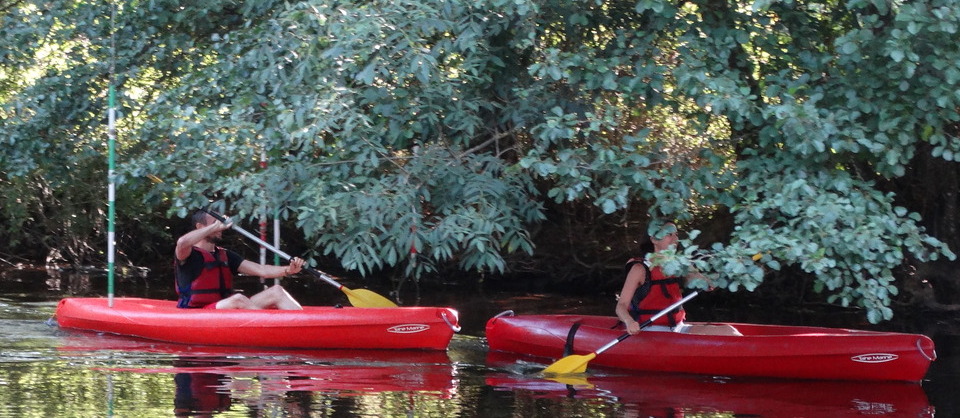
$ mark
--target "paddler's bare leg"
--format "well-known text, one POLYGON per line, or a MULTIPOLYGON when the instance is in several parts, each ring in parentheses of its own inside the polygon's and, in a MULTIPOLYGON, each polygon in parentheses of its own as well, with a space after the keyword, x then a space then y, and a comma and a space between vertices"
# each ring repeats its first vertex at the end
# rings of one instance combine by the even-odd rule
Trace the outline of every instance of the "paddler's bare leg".
POLYGON ((253 295, 250 299, 253 303, 261 309, 301 310, 304 308, 280 285, 274 285, 259 293, 253 295))
POLYGON ((689 326, 684 332, 689 334, 706 335, 718 335, 741 336, 743 335, 734 327, 728 324, 698 324, 689 326))
POLYGON ((216 307, 218 309, 270 309, 293 310, 301 310, 302 306, 281 286, 275 285, 249 298, 241 294, 235 294, 225 299, 218 301, 216 307))

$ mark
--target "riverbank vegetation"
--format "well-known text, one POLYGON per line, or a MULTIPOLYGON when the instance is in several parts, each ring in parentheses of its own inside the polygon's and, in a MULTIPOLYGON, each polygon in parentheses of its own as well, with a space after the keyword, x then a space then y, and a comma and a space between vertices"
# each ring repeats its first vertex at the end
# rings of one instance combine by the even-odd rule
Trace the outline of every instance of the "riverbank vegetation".
POLYGON ((692 264, 730 291, 752 291, 762 286, 814 295, 836 305, 861 307, 871 323, 891 318, 894 300, 948 310, 958 296, 953 249, 957 248, 960 48, 955 41, 960 11, 954 1, 597 1, 209 1, 193 4, 166 0, 101 2, 0 0, 0 226, 8 240, 0 244, 4 260, 58 258, 73 265, 103 263, 108 89, 117 88, 118 248, 127 263, 162 260, 189 210, 206 204, 251 223, 263 212, 281 218, 291 245, 324 264, 358 276, 391 278, 397 286, 421 280, 496 280, 519 276, 557 286, 588 283, 614 288, 622 278, 621 263, 636 252, 638 238, 666 220, 676 220, 688 234, 665 267, 676 272, 692 264))

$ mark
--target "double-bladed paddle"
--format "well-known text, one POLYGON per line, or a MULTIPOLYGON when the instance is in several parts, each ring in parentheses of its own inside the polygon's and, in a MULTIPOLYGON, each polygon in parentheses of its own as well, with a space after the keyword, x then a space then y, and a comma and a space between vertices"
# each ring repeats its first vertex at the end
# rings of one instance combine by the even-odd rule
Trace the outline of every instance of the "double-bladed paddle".
MULTIPOLYGON (((546 374, 568 374, 581 373, 585 372, 588 362, 598 355, 631 336, 629 333, 624 333, 614 340, 593 352, 586 355, 569 355, 558 360, 542 371, 546 374)), ((659 312, 640 325, 641 329, 645 328, 664 315, 696 296, 699 292, 695 291, 659 312)))
MULTIPOLYGON (((305 270, 328 283, 336 287, 345 294, 352 305, 356 307, 367 308, 385 308, 398 306, 387 298, 372 291, 364 289, 349 289, 338 282, 332 277, 325 273, 309 267, 304 267, 305 270)), ((290 255, 271 245, 233 223, 231 228, 287 260, 292 258, 290 255)), ((226 219, 221 215, 206 209, 202 210, 221 222, 226 222, 226 219)))

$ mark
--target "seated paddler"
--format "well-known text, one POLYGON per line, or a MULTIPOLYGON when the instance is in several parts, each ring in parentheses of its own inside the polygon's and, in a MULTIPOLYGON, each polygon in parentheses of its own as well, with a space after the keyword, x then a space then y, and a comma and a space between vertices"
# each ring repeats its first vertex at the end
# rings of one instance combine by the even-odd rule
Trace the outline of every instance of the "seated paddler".
MULTIPOLYGON (((643 237, 641 247, 643 255, 629 260, 625 267, 627 274, 616 304, 616 313, 628 333, 632 335, 641 331, 641 325, 663 310, 683 298, 683 288, 693 280, 705 280, 710 286, 710 280, 692 268, 684 277, 668 276, 660 266, 651 265, 646 254, 651 253, 654 258, 657 253, 675 248, 678 242, 678 228, 672 221, 661 225, 654 234, 648 233, 643 237)), ((696 334, 729 335, 741 335, 736 329, 727 324, 686 324, 686 311, 681 306, 665 314, 643 329, 647 331, 667 331, 696 334)))
POLYGON ((279 278, 300 272, 304 263, 302 259, 294 257, 287 266, 261 264, 245 259, 236 252, 219 246, 223 231, 230 228, 232 224, 228 217, 223 223, 200 209, 191 216, 193 230, 183 235, 177 240, 175 252, 175 271, 176 289, 179 296, 178 308, 228 309, 272 309, 295 310, 302 309, 301 305, 280 285, 274 285, 250 297, 234 292, 233 279, 239 274, 257 276, 264 278, 279 278))

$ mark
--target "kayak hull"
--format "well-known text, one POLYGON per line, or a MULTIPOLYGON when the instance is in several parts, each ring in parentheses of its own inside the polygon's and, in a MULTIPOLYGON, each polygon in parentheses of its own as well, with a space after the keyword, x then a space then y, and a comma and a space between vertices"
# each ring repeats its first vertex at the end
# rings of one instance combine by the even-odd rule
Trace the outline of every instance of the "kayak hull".
POLYGON ((108 306, 107 298, 65 298, 60 301, 55 316, 61 328, 95 331, 183 344, 312 349, 418 349, 445 350, 455 331, 459 329, 457 312, 451 308, 433 307, 364 308, 304 307, 303 311, 183 309, 177 308, 174 301, 139 298, 114 298, 113 307, 108 306))
MULTIPOLYGON (((930 364, 936 357, 933 341, 925 335, 815 327, 728 323, 744 335, 702 335, 649 331, 628 338, 591 359, 589 365, 632 370, 729 376, 773 377, 777 378, 917 382, 923 379, 930 364)), ((495 350, 551 359, 563 358, 568 335, 574 323, 581 323, 572 341, 573 354, 583 355, 590 354, 625 333, 616 317, 571 315, 530 315, 512 316, 502 315, 490 319, 486 326, 486 336, 491 350, 495 350)))

